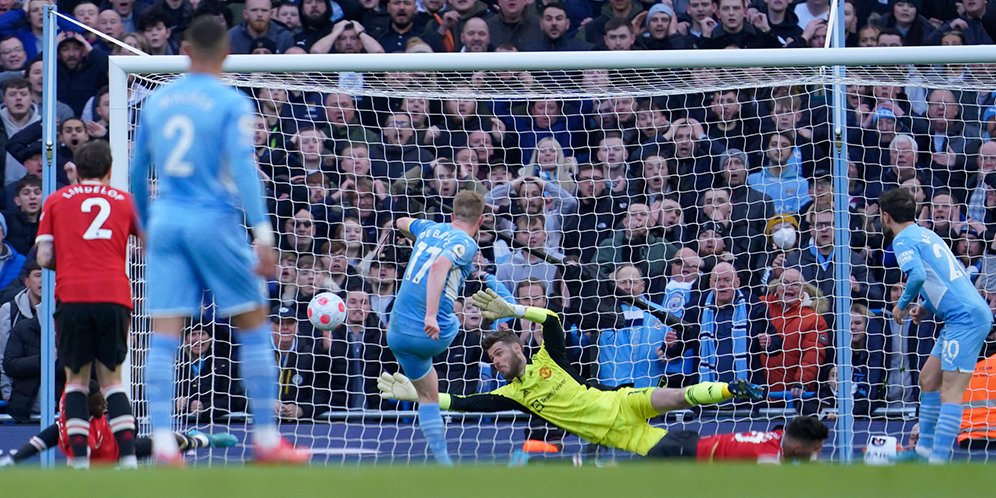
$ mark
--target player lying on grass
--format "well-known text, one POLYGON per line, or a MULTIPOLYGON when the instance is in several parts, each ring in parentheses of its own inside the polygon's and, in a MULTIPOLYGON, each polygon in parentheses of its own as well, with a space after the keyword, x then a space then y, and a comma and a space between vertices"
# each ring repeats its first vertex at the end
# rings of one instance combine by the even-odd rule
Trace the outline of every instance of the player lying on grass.
MULTIPOLYGON (((91 464, 113 464, 119 461, 119 449, 107 419, 107 402, 99 389, 92 385, 88 400, 89 420, 89 456, 91 464)), ((0 467, 15 465, 56 446, 69 458, 75 456, 67 434, 65 412, 62 408, 66 396, 60 401, 60 419, 34 436, 12 455, 0 458, 0 467)), ((208 434, 194 430, 183 433, 174 433, 174 437, 181 451, 194 450, 207 447, 232 447, 238 442, 237 438, 227 433, 208 434)), ((152 452, 152 439, 143 437, 136 439, 134 444, 136 457, 140 459, 151 457, 152 452)))
POLYGON ((700 461, 755 461, 759 463, 777 463, 783 461, 809 461, 817 458, 829 433, 827 428, 816 416, 798 416, 791 420, 785 427, 765 432, 756 431, 702 436, 693 431, 668 431, 656 447, 661 451, 655 456, 686 457, 695 458, 700 461))
MULTIPOLYGON (((484 347, 496 368, 509 383, 489 393, 466 396, 439 394, 439 404, 442 409, 469 412, 491 412, 507 410, 518 410, 533 414, 590 442, 635 453, 642 456, 672 456, 674 446, 665 440, 667 430, 649 425, 648 419, 668 411, 722 402, 732 398, 758 400, 763 396, 760 388, 743 380, 732 383, 706 382, 681 389, 671 388, 622 388, 614 390, 589 385, 569 363, 566 354, 564 330, 556 314, 546 309, 509 304, 490 289, 475 294, 472 299, 487 320, 495 320, 513 316, 542 324, 544 343, 528 363, 517 334, 508 330, 491 333, 484 339, 484 347)), ((411 382, 401 374, 385 374, 377 381, 383 397, 415 402, 417 396, 411 382)))

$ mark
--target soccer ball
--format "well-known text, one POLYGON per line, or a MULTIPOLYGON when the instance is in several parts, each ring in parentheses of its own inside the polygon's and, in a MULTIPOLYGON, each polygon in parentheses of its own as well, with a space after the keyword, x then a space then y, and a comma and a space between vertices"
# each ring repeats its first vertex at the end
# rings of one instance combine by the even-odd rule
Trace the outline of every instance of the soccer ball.
POLYGON ((309 319, 313 326, 321 330, 330 330, 336 328, 344 322, 346 315, 346 308, 344 303, 338 295, 330 292, 325 292, 315 295, 309 303, 307 313, 309 319))

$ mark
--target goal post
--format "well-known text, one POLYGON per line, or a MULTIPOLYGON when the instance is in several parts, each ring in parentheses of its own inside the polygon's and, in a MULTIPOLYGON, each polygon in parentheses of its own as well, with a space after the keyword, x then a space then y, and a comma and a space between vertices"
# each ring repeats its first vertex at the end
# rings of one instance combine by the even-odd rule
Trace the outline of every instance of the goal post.
MULTIPOLYGON (((750 104, 756 111, 756 127, 747 132, 747 125, 725 137, 735 143, 749 144, 740 153, 751 162, 749 174, 760 168, 757 160, 766 161, 772 147, 767 142, 779 132, 778 123, 768 125, 769 115, 762 115, 762 110, 774 115, 776 106, 783 106, 783 114, 801 113, 797 102, 804 98, 809 106, 818 101, 825 109, 826 115, 808 114, 806 124, 813 136, 807 139, 812 152, 802 146, 793 128, 790 154, 799 154, 799 163, 831 162, 827 172, 814 165, 806 174, 809 188, 816 189, 812 176, 821 172, 831 177, 833 206, 834 240, 832 284, 821 286, 809 281, 817 292, 822 287, 829 295, 821 295, 832 312, 825 310, 820 313, 834 324, 828 340, 826 355, 833 358, 819 374, 825 377, 831 366, 836 366, 839 379, 832 379, 840 390, 827 389, 836 398, 835 409, 838 439, 831 442, 835 449, 834 457, 845 462, 852 458, 853 400, 851 346, 851 318, 854 309, 851 305, 851 250, 854 246, 849 235, 853 229, 847 201, 853 195, 848 171, 849 161, 856 162, 865 160, 847 156, 848 144, 853 143, 846 133, 848 129, 849 97, 866 96, 849 93, 848 87, 950 88, 964 91, 996 88, 996 75, 988 65, 996 64, 996 52, 985 46, 961 47, 911 47, 880 49, 805 49, 688 51, 593 53, 525 53, 447 54, 317 55, 232 55, 224 65, 225 80, 232 85, 260 91, 257 99, 274 99, 269 89, 308 92, 323 95, 337 92, 368 100, 412 98, 439 104, 429 112, 431 122, 441 122, 448 111, 439 110, 445 101, 472 100, 491 109, 487 117, 502 121, 503 133, 513 139, 515 152, 523 156, 510 168, 513 173, 531 164, 528 155, 537 153, 541 139, 526 143, 532 137, 546 136, 515 127, 524 119, 528 120, 530 111, 521 109, 522 104, 546 100, 554 101, 565 119, 578 119, 580 133, 604 138, 609 135, 599 128, 591 129, 593 118, 600 123, 619 118, 621 112, 636 114, 636 104, 630 101, 631 109, 614 112, 597 107, 614 99, 640 99, 665 101, 670 122, 685 121, 679 126, 693 128, 692 117, 709 116, 713 105, 708 99, 729 91, 734 93, 737 106, 750 104), (512 71, 530 72, 531 84, 518 86, 499 78, 476 86, 472 84, 474 73, 499 73, 512 71), (978 70, 978 81, 950 79, 943 71, 928 69, 935 65, 941 68, 951 65, 970 65, 978 70), (338 76, 341 72, 362 73, 362 87, 344 86, 338 76), (608 72, 603 82, 587 86, 581 82, 584 71, 608 72), (416 78, 394 79, 392 73, 431 73, 426 81, 416 78), (686 97, 695 94, 709 95, 697 101, 686 97), (508 107, 502 117, 494 108, 508 107), (929 68, 910 72, 908 67, 929 68), (430 79, 433 85, 419 85, 430 79), (786 87, 792 87, 785 93, 778 93, 786 87), (566 102, 573 106, 568 114, 566 102), (622 73, 626 78, 613 78, 622 73)), ((127 187, 129 157, 135 117, 139 111, 140 99, 130 97, 136 92, 147 92, 168 81, 187 68, 187 58, 175 56, 112 56, 110 60, 110 119, 115 125, 110 127, 114 164, 111 183, 120 188, 127 187)), ((344 420, 347 433, 373 445, 380 452, 377 458, 392 461, 417 461, 424 457, 421 449, 414 449, 420 436, 410 430, 411 412, 372 409, 350 406, 346 409, 332 409, 328 415, 330 426, 344 420), (380 425, 363 427, 368 420, 380 421, 380 425), (386 434, 393 440, 386 442, 377 439, 386 434), (351 424, 360 419, 359 427, 351 424)), ((749 238, 760 240, 763 246, 770 235, 753 229, 740 241, 726 214, 701 214, 713 208, 702 205, 705 195, 714 188, 694 182, 687 184, 678 176, 684 174, 672 169, 669 174, 674 188, 658 198, 659 206, 649 206, 664 211, 665 199, 690 195, 701 218, 681 221, 677 231, 699 232, 692 239, 701 244, 697 237, 708 237, 706 227, 726 223, 721 230, 733 232, 720 235, 720 229, 713 230, 713 236, 735 244, 743 242, 746 249, 749 238)), ((703 412, 701 419, 703 430, 715 430, 718 426, 749 430, 769 427, 768 421, 794 413, 789 401, 783 411, 755 407, 746 414, 739 412, 703 412)), ((485 433, 494 438, 511 438, 498 420, 460 416, 456 425, 461 434, 485 433)), ((751 265, 771 262, 765 259, 770 247, 750 247, 733 257, 737 258, 737 272, 745 274, 764 273, 751 265)), ((384 183, 391 191, 387 195, 393 203, 410 204, 415 195, 403 182, 415 180, 386 175, 382 179, 373 174, 373 180, 384 183), (401 180, 400 189, 390 188, 401 180)), ((608 342, 606 330, 587 335, 579 324, 578 349, 609 351, 613 345, 608 342)), ((360 126, 380 130, 394 114, 411 114, 417 111, 379 108, 372 106, 354 112, 372 115, 374 126, 360 126)), ((376 134, 357 134, 337 143, 336 148, 358 143, 370 149, 386 147, 387 139, 376 134)), ((568 146, 561 144, 560 159, 567 163, 565 156, 577 156, 574 173, 579 163, 594 162, 596 145, 589 136, 586 143, 577 147, 578 151, 591 149, 593 153, 567 151, 568 146)), ((731 146, 722 150, 705 150, 695 158, 712 165, 715 175, 721 175, 720 161, 728 160, 727 149, 742 149, 731 146)), ((302 429, 297 433, 308 444, 323 438, 332 438, 333 430, 322 427, 302 429)), ((691 358, 686 349, 669 360, 668 368, 683 369, 685 363, 706 362, 702 357, 691 358)), ((295 118, 301 125, 321 127, 326 116, 317 117, 301 109, 302 114, 295 118)), ((676 254, 669 254, 668 258, 649 262, 648 268, 670 272, 676 254)), ((600 376, 610 369, 609 361, 601 356, 586 360, 594 364, 593 375, 600 376)), ((565 201, 556 190, 542 187, 546 203, 562 206, 565 201)), ((283 213, 277 230, 286 233, 297 223, 293 216, 283 213)), ((747 220, 764 231, 782 223, 770 219, 747 220)), ((495 444, 498 440, 477 444, 488 447, 479 451, 504 451, 507 446, 495 444)), ((393 242, 367 240, 366 245, 377 245, 377 249, 389 248, 394 252, 393 242)), ((463 443, 461 458, 473 458, 474 445, 463 443)), ((507 219, 508 230, 527 229, 517 225, 519 219, 517 214, 507 219)), ((884 342, 868 353, 884 356, 891 354, 884 342)), ((505 202, 514 211, 515 198, 510 192, 507 197, 492 199, 497 203, 505 202)), ((717 364, 741 371, 738 360, 731 362, 714 358, 717 364)), ((778 279, 765 277, 755 288, 766 290, 778 279)), ((285 180, 286 184, 276 186, 289 192, 301 186, 293 180, 285 180)), ((980 103, 966 104, 976 106, 973 124, 978 125, 983 114, 980 103)), ((895 406, 902 406, 901 415, 909 417, 910 402, 899 400, 895 406)), ((863 147, 886 152, 890 145, 878 142, 863 147)), ((672 135, 667 138, 668 153, 660 152, 661 157, 671 154, 676 138, 672 135)), ((798 215, 798 206, 791 206, 774 214, 798 215)), ((639 132, 636 124, 618 128, 621 134, 639 132)), ((649 153, 625 161, 642 166, 649 153)), ((343 235, 333 235, 330 230, 325 242, 342 242, 343 235)), ((343 188, 342 195, 356 195, 356 184, 343 188)), ((280 151, 289 155, 296 151, 281 140, 280 151)), ((670 168, 677 168, 668 155, 665 159, 665 176, 670 168)), ((866 295, 872 292, 867 281, 857 285, 866 295)), ((619 307, 619 316, 627 317, 634 312, 626 307, 619 307)), ((310 106, 323 111, 329 105, 322 96, 322 102, 310 106)), ((140 379, 141 361, 136 361, 133 378, 140 379)), ((664 289, 664 279, 660 278, 660 296, 674 296, 664 289)), ((275 192, 269 200, 276 206, 281 202, 280 194, 275 192)), ((369 273, 371 263, 379 264, 379 254, 363 266, 369 273)), ((731 354, 751 356, 745 361, 752 362, 754 352, 739 351, 731 354)), ((726 261, 724 254, 715 254, 713 265, 726 261)), ((354 162, 357 156, 338 156, 338 151, 327 153, 354 162)), ((544 207, 543 214, 560 216, 559 212, 544 207)), ((643 369, 643 361, 621 359, 620 362, 631 362, 643 369)), ((686 309, 685 313, 695 313, 702 319, 702 309, 686 309)), ((627 143, 628 152, 646 146, 627 143)), ((643 274, 643 279, 652 280, 665 275, 643 274)), ((814 224, 797 215, 796 230, 799 223, 814 224)), ((865 299, 888 302, 886 296, 878 296, 865 299)), ((601 247, 591 246, 582 251, 601 252, 601 247)), ((426 201, 420 204, 419 212, 428 212, 426 201)), ((261 111, 264 118, 273 117, 279 124, 281 116, 271 116, 261 111)), ((801 240, 796 242, 795 251, 804 250, 801 240)), ((657 304, 666 307, 669 303, 655 297, 657 304)), ((565 287, 575 284, 580 286, 584 282, 564 282, 565 287)), ((677 376, 695 375, 689 371, 681 371, 677 376)), ((869 124, 876 118, 866 115, 862 115, 869 124)), ((516 419, 516 430, 521 429, 521 417, 516 419)), ((289 142, 294 134, 281 132, 289 142)), ((636 378, 637 384, 646 383, 647 378, 636 378)), ((416 160, 424 169, 427 159, 416 160)), ((459 147, 474 148, 470 143, 464 143, 459 147)), ((447 159, 457 161, 454 151, 447 159)), ((901 350, 900 354, 923 354, 901 350)), ((883 291, 887 282, 877 282, 883 291)), ((886 317, 886 312, 882 311, 876 319, 886 317)), ((179 423, 185 425, 191 422, 183 418, 179 423)), ((328 185, 330 192, 340 185, 328 185)), ((522 223, 528 225, 533 221, 526 218, 522 223)), ((738 120, 746 122, 748 118, 737 116, 738 120)), ((700 174, 689 170, 689 177, 700 174)), ((615 271, 626 265, 615 264, 615 271)), ((812 234, 814 249, 818 242, 812 234)), ((611 279, 607 273, 598 278, 611 279)), ((872 429, 864 428, 863 437, 872 429)), ((665 325, 657 324, 658 329, 666 329, 665 325)), ((437 154, 433 161, 447 154, 437 154)), ((547 216, 546 231, 551 226, 547 216)), ((912 118, 913 113, 908 110, 906 116, 912 118)), ((147 334, 149 330, 140 330, 139 334, 147 334)), ((871 348, 870 341, 861 346, 871 348)), ((515 295, 519 289, 508 289, 515 295)), ((814 399, 822 394, 812 392, 814 399)), ((136 306, 136 313, 141 314, 141 308, 136 306)), ((132 268, 140 272, 140 264, 132 268)), ((304 427, 298 422, 292 422, 298 427, 304 427)), ((793 155, 785 164, 795 160, 793 155)), ((878 331, 884 337, 888 332, 878 331)), ((336 432, 338 438, 346 437, 336 432)), ((325 137, 330 143, 333 137, 325 137)), ((531 337, 525 331, 523 337, 531 337)))

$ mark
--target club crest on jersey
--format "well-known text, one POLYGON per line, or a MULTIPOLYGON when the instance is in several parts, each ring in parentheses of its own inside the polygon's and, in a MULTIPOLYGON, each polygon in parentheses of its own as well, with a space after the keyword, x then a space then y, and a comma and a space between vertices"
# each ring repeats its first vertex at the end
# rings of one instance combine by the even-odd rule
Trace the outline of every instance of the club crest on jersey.
POLYGON ((679 292, 671 295, 665 304, 665 308, 669 313, 673 314, 683 309, 685 302, 685 298, 684 294, 679 292))
POLYGON ((552 375, 552 370, 548 367, 541 367, 538 372, 540 377, 545 380, 549 379, 552 375))
POLYGON ((458 245, 454 245, 452 250, 457 257, 463 257, 466 251, 466 250, 465 246, 461 244, 456 244, 458 245))

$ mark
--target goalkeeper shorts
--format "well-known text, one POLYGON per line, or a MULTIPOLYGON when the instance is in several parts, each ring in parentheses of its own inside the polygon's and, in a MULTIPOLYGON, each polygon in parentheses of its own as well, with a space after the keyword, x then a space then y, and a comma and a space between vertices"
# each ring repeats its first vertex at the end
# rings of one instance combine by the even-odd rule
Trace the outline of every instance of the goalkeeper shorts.
POLYGON ((660 414, 652 407, 651 398, 654 388, 624 388, 616 391, 620 399, 620 410, 609 431, 598 444, 624 450, 644 456, 663 438, 667 431, 661 428, 651 426, 647 420, 660 414))

